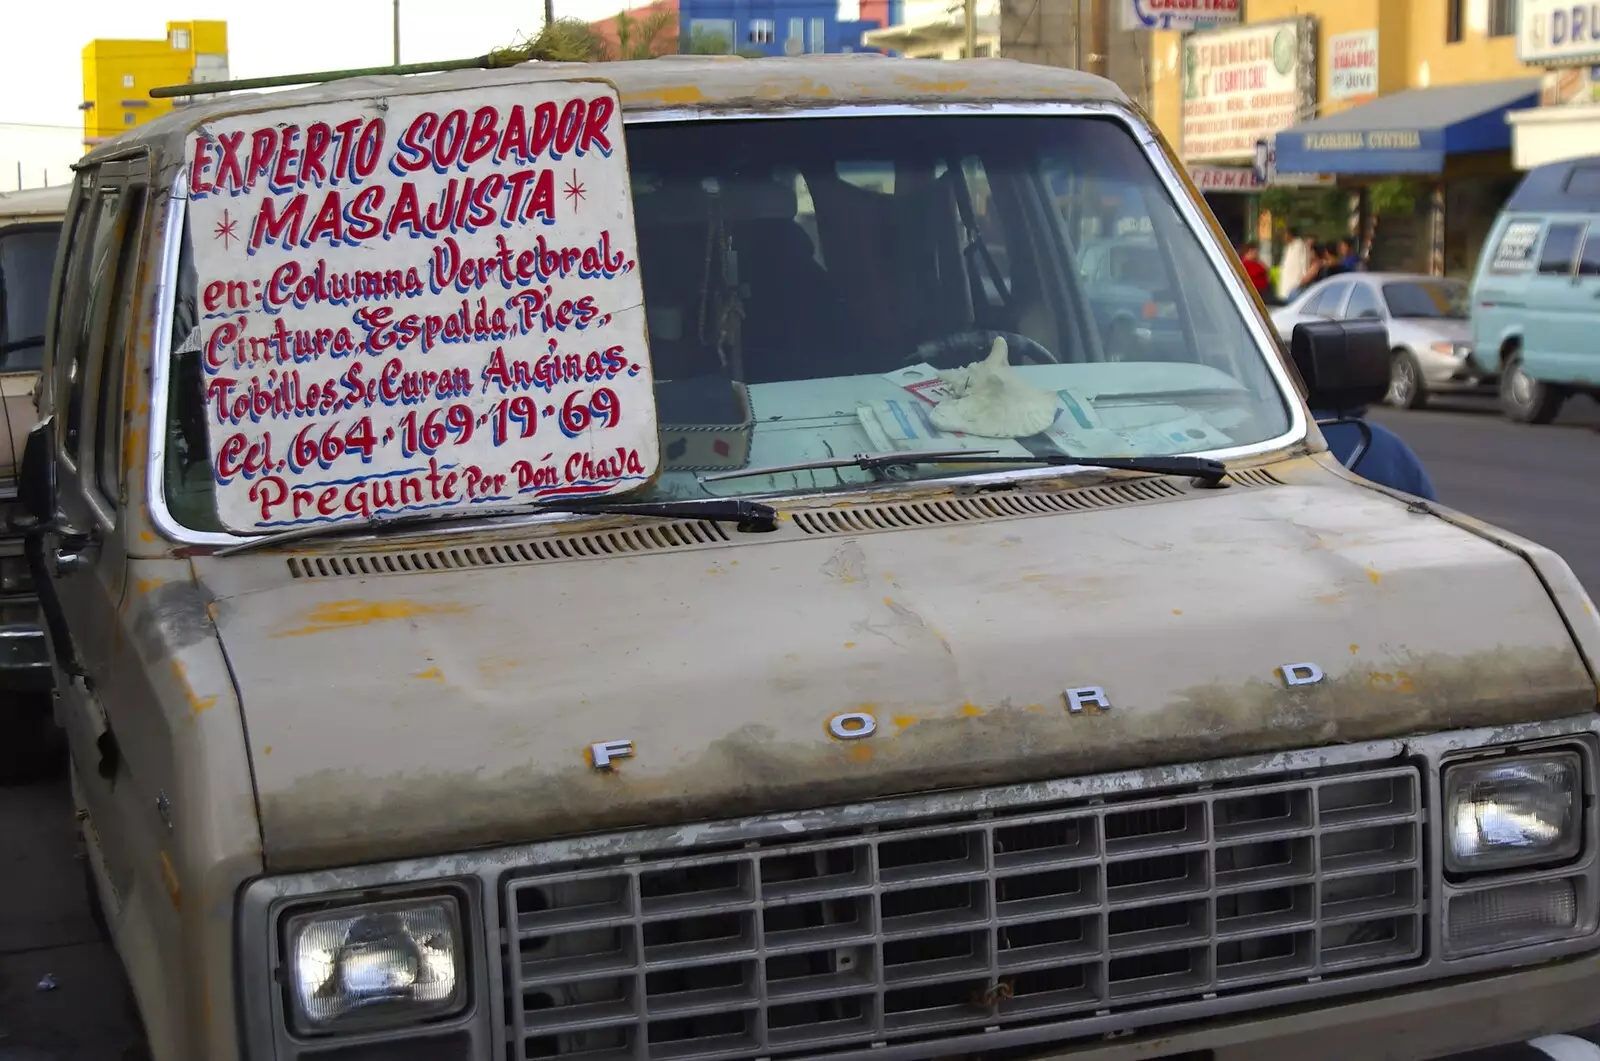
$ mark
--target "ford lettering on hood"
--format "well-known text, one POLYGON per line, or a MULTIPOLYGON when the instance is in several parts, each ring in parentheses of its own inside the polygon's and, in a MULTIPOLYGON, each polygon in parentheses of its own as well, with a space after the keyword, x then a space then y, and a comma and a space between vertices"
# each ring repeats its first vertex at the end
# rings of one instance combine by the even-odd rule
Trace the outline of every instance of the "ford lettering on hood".
MULTIPOLYGON (((279 868, 346 863, 628 827, 816 806, 907 792, 1045 778, 1569 715, 1595 707, 1596 687, 1538 577, 1520 557, 1437 519, 1303 465, 1318 485, 1244 485, 1190 494, 1164 480, 1094 490, 1104 509, 1018 518, 985 518, 883 533, 838 532, 857 523, 789 519, 776 534, 722 536, 663 523, 542 538, 388 543, 365 553, 196 559, 244 705, 268 863, 279 868)), ((1009 512, 1050 511, 1045 500, 1009 512)))

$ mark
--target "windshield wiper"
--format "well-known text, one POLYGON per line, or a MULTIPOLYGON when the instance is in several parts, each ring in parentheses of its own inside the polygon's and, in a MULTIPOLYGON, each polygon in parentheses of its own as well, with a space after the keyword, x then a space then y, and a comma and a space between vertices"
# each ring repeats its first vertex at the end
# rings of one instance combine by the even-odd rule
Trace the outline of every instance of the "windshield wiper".
POLYGON ((962 450, 916 452, 863 453, 796 464, 751 468, 700 476, 702 483, 745 477, 804 471, 854 467, 866 471, 891 467, 930 464, 968 464, 1074 466, 1114 470, 1123 470, 1196 477, 1213 486, 1219 484, 1227 472, 1226 465, 1214 459, 1190 456, 1112 457, 1091 458, 1062 454, 1032 454, 1021 456, 998 456, 995 450, 962 450))
POLYGON ((776 529, 777 510, 772 506, 742 499, 714 499, 710 500, 673 500, 650 503, 546 503, 509 510, 484 512, 469 510, 435 510, 376 516, 356 521, 305 525, 263 535, 217 549, 213 555, 225 557, 279 544, 321 537, 358 533, 378 533, 419 524, 476 519, 494 521, 543 513, 591 515, 624 515, 737 523, 744 530, 767 531, 776 529))

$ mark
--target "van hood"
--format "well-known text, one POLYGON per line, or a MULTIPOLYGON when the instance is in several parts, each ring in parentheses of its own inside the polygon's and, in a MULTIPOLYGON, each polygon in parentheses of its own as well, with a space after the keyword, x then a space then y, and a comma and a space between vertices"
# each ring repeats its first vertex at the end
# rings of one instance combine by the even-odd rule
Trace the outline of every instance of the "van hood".
POLYGON ((463 539, 382 543, 388 563, 354 551, 195 559, 243 706, 269 868, 321 867, 645 825, 814 807, 901 793, 1039 779, 1564 716, 1596 708, 1596 689, 1554 604, 1525 560, 1437 518, 1300 461, 1308 482, 1191 491, 1167 500, 1045 515, 857 532, 873 519, 785 521, 777 533, 678 543, 656 525, 658 548, 624 552, 614 531, 587 548, 510 537, 463 539), (836 740, 828 723, 841 713, 870 713, 878 729, 869 739, 836 740), (1068 712, 1064 690, 1101 687, 1111 708, 1068 712), (601 771, 590 761, 595 744, 630 741, 634 754, 601 771), (1325 680, 1291 687, 1282 669, 1314 663, 1325 680), (508 563, 408 574, 395 556, 431 552, 408 567, 508 563))

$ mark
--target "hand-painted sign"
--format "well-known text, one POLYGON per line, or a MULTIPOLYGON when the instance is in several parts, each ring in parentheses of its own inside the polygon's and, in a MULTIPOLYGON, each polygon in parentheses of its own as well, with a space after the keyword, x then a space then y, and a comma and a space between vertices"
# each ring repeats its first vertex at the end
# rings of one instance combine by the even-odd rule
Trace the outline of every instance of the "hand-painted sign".
POLYGON ((412 510, 536 501, 612 493, 642 486, 658 469, 656 420, 619 103, 614 87, 599 81, 568 81, 468 93, 400 95, 242 116, 206 125, 189 142, 190 227, 201 307, 204 386, 219 519, 228 529, 248 532, 412 510))
POLYGON ((1314 22, 1303 17, 1279 22, 1258 24, 1195 34, 1184 40, 1182 56, 1183 93, 1180 148, 1184 161, 1253 161, 1257 142, 1287 128, 1310 113, 1315 96, 1314 63, 1308 49, 1315 38, 1314 22))
POLYGON ((1192 31, 1239 23, 1241 17, 1241 0, 1120 0, 1123 9, 1122 28, 1129 30, 1192 31))
POLYGON ((1357 99, 1376 95, 1378 91, 1378 30, 1368 30, 1335 35, 1329 38, 1327 47, 1329 67, 1329 98, 1334 100, 1357 99))

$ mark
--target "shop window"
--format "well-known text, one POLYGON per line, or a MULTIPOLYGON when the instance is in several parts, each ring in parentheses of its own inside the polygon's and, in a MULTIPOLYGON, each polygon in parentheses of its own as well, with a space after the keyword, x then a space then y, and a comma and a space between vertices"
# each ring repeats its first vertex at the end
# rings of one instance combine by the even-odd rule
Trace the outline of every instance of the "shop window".
POLYGON ((808 50, 813 53, 823 53, 826 49, 826 23, 824 18, 812 18, 810 22, 810 38, 808 44, 808 50))
POLYGON ((804 18, 789 18, 788 23, 788 31, 786 40, 792 40, 796 42, 794 48, 799 49, 804 47, 804 18))
POLYGON ((187 51, 190 47, 190 32, 186 29, 172 29, 170 36, 170 44, 173 49, 179 51, 187 51))
POLYGON ((709 51, 715 49, 721 53, 733 53, 736 27, 733 19, 694 19, 691 23, 691 38, 695 40, 696 47, 709 51))
POLYGON ((762 44, 772 44, 776 38, 776 26, 774 21, 769 19, 752 19, 749 25, 748 39, 751 43, 762 44))
POLYGON ((1572 271, 1579 244, 1585 225, 1568 223, 1550 225, 1539 259, 1538 274, 1545 275, 1569 276, 1572 271))
POLYGON ((1446 7, 1447 24, 1446 29, 1446 43, 1458 43, 1463 39, 1464 11, 1465 0, 1447 0, 1446 7))
POLYGON ((1488 36, 1493 37, 1513 36, 1516 32, 1516 12, 1517 0, 1490 0, 1489 7, 1488 36))

